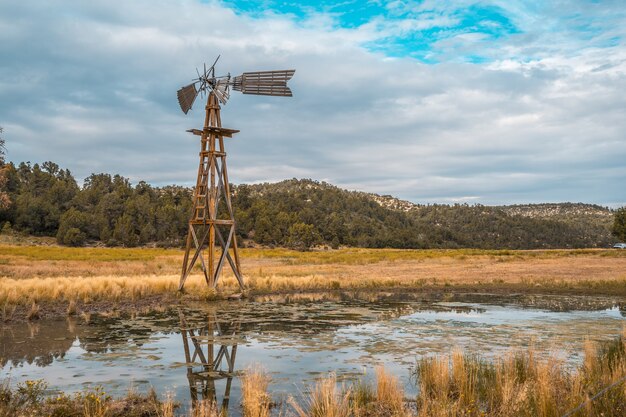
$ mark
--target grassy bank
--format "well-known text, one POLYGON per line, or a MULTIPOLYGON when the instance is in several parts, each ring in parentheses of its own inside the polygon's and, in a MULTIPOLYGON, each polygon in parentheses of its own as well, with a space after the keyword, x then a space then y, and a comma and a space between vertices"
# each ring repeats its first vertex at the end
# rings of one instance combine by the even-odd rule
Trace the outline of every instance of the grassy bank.
MULTIPOLYGON (((298 398, 289 397, 286 401, 274 402, 270 393, 271 381, 267 374, 257 370, 248 371, 242 378, 242 393, 239 406, 243 417, 268 417, 272 415, 306 417, 398 417, 497 416, 501 417, 534 416, 544 417, 561 416, 622 416, 626 414, 626 333, 614 340, 597 345, 587 343, 584 350, 584 361, 577 369, 571 369, 555 356, 542 361, 532 350, 512 353, 491 361, 457 352, 449 356, 439 356, 420 359, 414 371, 419 387, 418 398, 406 398, 398 379, 379 367, 374 382, 359 381, 348 385, 339 385, 334 374, 319 380, 312 386, 306 388, 298 398)), ((59 417, 114 417, 121 416, 170 417, 186 415, 196 417, 225 417, 224 413, 210 400, 202 401, 186 414, 177 411, 177 403, 169 396, 159 399, 154 392, 143 395, 131 392, 125 398, 111 399, 100 388, 70 396, 63 394, 44 398, 44 383, 31 381, 12 389, 6 384, 0 387, 0 416, 12 416, 51 415, 59 417)))
MULTIPOLYGON (((510 259, 544 259, 586 256, 606 258, 626 258, 626 251, 607 249, 566 249, 544 250, 494 250, 472 249, 382 249, 347 248, 332 250, 299 251, 281 248, 245 248, 240 250, 243 258, 278 260, 291 265, 306 264, 368 264, 386 261, 407 261, 443 258, 464 259, 468 257, 485 256, 503 260, 510 259)), ((146 248, 107 248, 103 247, 85 248, 66 247, 53 244, 43 245, 4 244, 0 243, 0 258, 21 257, 36 261, 86 261, 90 262, 109 261, 154 261, 160 258, 180 257, 183 251, 178 249, 146 248)))
MULTIPOLYGON (((250 294, 261 294, 325 290, 337 291, 393 289, 417 291, 494 291, 573 294, 626 295, 626 251, 612 250, 561 250, 539 251, 343 249, 302 252, 281 249, 244 249, 241 254, 243 271, 250 294)), ((182 254, 181 250, 148 248, 129 249, 113 248, 73 248, 50 245, 0 245, 0 310, 4 320, 23 315, 38 307, 43 315, 52 306, 59 312, 71 306, 105 302, 127 307, 144 302, 159 302, 159 297, 174 302, 178 299, 177 288, 182 254)), ((207 290, 198 267, 187 282, 187 298, 209 299, 238 292, 238 286, 229 271, 225 268, 219 294, 207 290)))

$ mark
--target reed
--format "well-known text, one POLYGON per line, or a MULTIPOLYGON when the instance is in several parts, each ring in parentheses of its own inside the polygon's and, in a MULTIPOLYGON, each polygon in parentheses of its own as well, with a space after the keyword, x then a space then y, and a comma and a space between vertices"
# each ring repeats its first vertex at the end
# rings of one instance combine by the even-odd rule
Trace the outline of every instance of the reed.
POLYGON ((40 311, 39 307, 35 301, 33 301, 31 305, 31 307, 27 314, 26 318, 30 321, 34 320, 38 320, 40 317, 40 311))
POLYGON ((409 416, 405 410, 404 401, 404 393, 397 377, 390 374, 381 366, 376 368, 376 403, 379 409, 379 415, 383 415, 397 417, 409 416))
POLYGON ((304 401, 304 406, 302 406, 292 397, 289 398, 289 403, 298 417, 351 417, 350 397, 351 395, 350 390, 342 392, 338 391, 336 375, 332 372, 328 377, 319 379, 311 389, 304 401))
POLYGON ((74 298, 70 299, 68 307, 66 311, 67 315, 70 316, 74 316, 78 313, 77 312, 76 302, 74 298))
POLYGON ((575 416, 626 416, 626 390, 623 385, 626 379, 626 334, 612 341, 598 345, 588 342, 585 347, 584 363, 576 370, 571 373, 565 364, 554 356, 541 361, 533 351, 512 353, 493 362, 456 352, 449 356, 439 356, 421 359, 416 368, 416 375, 419 382, 418 416, 511 416, 539 416, 543 417, 568 415, 575 416), (601 393, 592 400, 591 394, 601 393))
POLYGON ((208 399, 204 399, 197 402, 195 406, 191 409, 189 413, 189 417, 226 417, 226 413, 223 413, 221 409, 216 405, 215 401, 208 399))
POLYGON ((14 314, 17 307, 18 306, 10 304, 6 301, 3 305, 2 310, 2 320, 3 322, 7 322, 11 320, 12 319, 14 314))
POLYGON ((176 403, 171 393, 167 393, 164 400, 161 402, 155 401, 155 408, 157 417, 175 417, 176 403))
POLYGON ((244 417, 270 417, 270 412, 271 398, 268 393, 268 388, 270 381, 269 375, 257 368, 253 368, 248 370, 242 378, 242 409, 244 417))
POLYGON ((298 417, 376 417, 380 416, 393 417, 409 417, 409 413, 405 406, 404 393, 397 377, 390 374, 382 367, 377 367, 376 372, 376 379, 374 386, 363 380, 356 381, 348 387, 338 387, 336 376, 333 372, 328 376, 317 381, 304 396, 303 403, 299 403, 291 396, 289 403, 298 417))
POLYGON ((374 388, 370 383, 364 380, 360 379, 351 386, 350 393, 350 407, 355 417, 365 417, 370 415, 376 410, 373 410, 372 404, 375 404, 377 396, 376 390, 374 388))

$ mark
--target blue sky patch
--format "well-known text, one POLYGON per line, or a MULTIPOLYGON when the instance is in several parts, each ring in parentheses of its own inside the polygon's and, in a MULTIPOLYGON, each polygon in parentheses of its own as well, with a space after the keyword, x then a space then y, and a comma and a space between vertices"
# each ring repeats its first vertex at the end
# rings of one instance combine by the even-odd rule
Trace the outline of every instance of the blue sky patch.
POLYGON ((318 14, 323 14, 331 18, 335 28, 355 29, 374 20, 378 23, 380 36, 364 43, 365 48, 394 57, 410 57, 426 63, 433 63, 449 59, 450 52, 457 56, 453 60, 478 63, 487 62, 488 58, 476 50, 482 44, 494 41, 521 32, 502 8, 488 4, 480 3, 461 8, 451 9, 444 7, 437 9, 437 5, 429 9, 424 7, 420 2, 394 3, 349 0, 344 2, 307 0, 297 2, 273 0, 230 0, 223 2, 238 13, 261 18, 268 12, 292 16, 297 21, 304 21, 318 14), (441 41, 452 40, 444 45, 441 41))
POLYGON ((292 15, 298 19, 303 20, 310 17, 315 14, 322 13, 332 16, 336 18, 338 27, 354 28, 370 21, 373 17, 381 15, 385 12, 385 8, 376 2, 351 0, 345 1, 330 1, 326 0, 316 1, 309 0, 297 1, 263 0, 228 0, 223 3, 232 7, 236 12, 249 14, 253 16, 261 16, 267 12, 292 15))

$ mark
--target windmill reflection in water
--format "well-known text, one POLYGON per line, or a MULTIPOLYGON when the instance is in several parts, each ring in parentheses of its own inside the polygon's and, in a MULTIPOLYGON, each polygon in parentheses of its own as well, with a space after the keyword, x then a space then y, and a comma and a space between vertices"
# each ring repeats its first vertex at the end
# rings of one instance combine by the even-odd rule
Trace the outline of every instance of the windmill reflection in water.
POLYGON ((207 321, 200 326, 196 324, 189 325, 182 310, 179 310, 181 336, 182 336, 192 407, 196 407, 199 400, 211 401, 218 405, 218 396, 216 381, 226 380, 221 405, 224 411, 228 411, 232 382, 234 377, 241 375, 241 371, 235 371, 235 364, 238 341, 237 335, 240 330, 241 321, 237 320, 229 322, 219 322, 215 311, 207 313, 207 321))

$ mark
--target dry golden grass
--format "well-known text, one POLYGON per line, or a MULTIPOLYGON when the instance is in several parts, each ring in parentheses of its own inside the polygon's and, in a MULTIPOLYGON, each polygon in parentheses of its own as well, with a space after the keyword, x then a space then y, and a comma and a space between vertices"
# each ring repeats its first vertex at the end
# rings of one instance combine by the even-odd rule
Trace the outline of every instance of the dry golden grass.
POLYGON ((397 377, 387 373, 383 367, 378 367, 376 370, 376 403, 380 414, 396 417, 401 417, 408 416, 404 406, 404 392, 397 377))
POLYGON ((264 372, 259 369, 249 369, 242 378, 242 405, 243 417, 270 417, 270 407, 271 399, 268 393, 268 388, 270 380, 269 376, 264 372))
POLYGON ((175 417, 176 404, 173 397, 172 393, 167 393, 165 399, 161 403, 156 405, 155 410, 156 408, 156 413, 158 417, 175 417))
POLYGON ((411 414, 405 407, 404 393, 398 379, 385 371, 383 367, 377 367, 376 372, 375 388, 363 381, 359 381, 346 388, 339 389, 336 377, 334 373, 317 381, 305 395, 304 404, 298 403, 293 397, 289 397, 289 403, 298 417, 407 417, 411 414))
MULTIPOLYGON (((483 290, 503 288, 517 290, 626 294, 626 251, 596 250, 517 251, 345 249, 333 251, 300 252, 282 249, 244 249, 241 254, 243 271, 249 289, 256 294, 282 292, 395 288, 428 289, 460 286, 465 288, 483 290)), ((72 248, 53 246, 30 246, 0 245, 0 306, 27 305, 34 301, 63 301, 130 300, 162 294, 175 294, 177 287, 183 251, 162 249, 72 248)), ((208 297, 198 268, 186 284, 190 293, 199 291, 208 297)), ((238 291, 237 284, 226 268, 220 288, 226 294, 238 291)))
POLYGON ((586 343, 584 364, 577 371, 570 371, 562 361, 554 357, 539 361, 532 350, 510 354, 491 363, 477 357, 464 355, 457 351, 450 356, 439 356, 420 360, 416 371, 420 390, 418 398, 418 415, 426 417, 462 416, 537 416, 544 417, 565 415, 571 412, 575 416, 626 416, 626 332, 622 337, 598 346, 586 343), (599 393, 595 398, 590 396, 599 393))
POLYGON ((327 377, 320 379, 311 389, 305 401, 305 406, 300 405, 294 398, 289 398, 289 403, 298 417, 351 417, 350 395, 350 391, 340 392, 337 387, 336 374, 332 374, 327 377))
POLYGON ((222 411, 216 404, 213 400, 206 399, 198 401, 195 406, 191 409, 189 413, 189 417, 226 417, 226 413, 222 412, 222 411))
POLYGON ((27 320, 36 320, 40 318, 40 311, 39 306, 35 303, 37 302, 33 301, 30 309, 27 315, 27 320))

